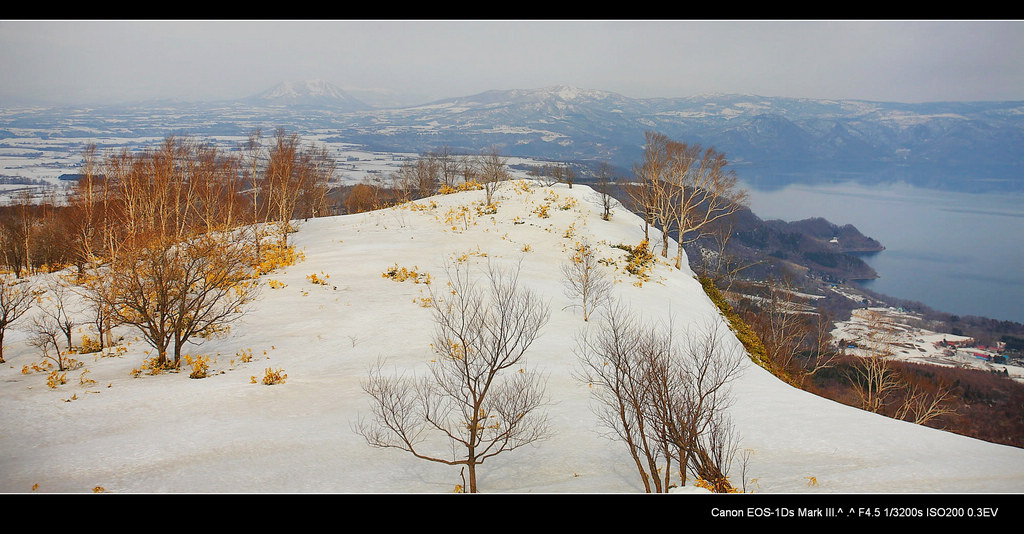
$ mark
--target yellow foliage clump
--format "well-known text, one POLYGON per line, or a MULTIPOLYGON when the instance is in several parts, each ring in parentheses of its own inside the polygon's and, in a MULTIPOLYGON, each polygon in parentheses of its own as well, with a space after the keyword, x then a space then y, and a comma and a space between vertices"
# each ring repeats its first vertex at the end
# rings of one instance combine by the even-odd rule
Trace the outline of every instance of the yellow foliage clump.
POLYGON ((477 250, 471 250, 463 253, 459 255, 453 255, 452 258, 456 263, 462 264, 467 262, 469 258, 474 256, 483 257, 487 257, 487 253, 481 251, 478 245, 477 250))
POLYGON ((51 389, 55 389, 60 385, 66 384, 67 380, 66 373, 61 374, 57 371, 52 371, 47 378, 47 384, 51 389))
POLYGON ((437 208, 438 204, 434 201, 431 201, 427 204, 423 204, 415 202, 409 202, 402 205, 403 208, 407 208, 415 212, 432 210, 437 208))
POLYGON ((571 223, 570 225, 565 231, 563 235, 564 238, 572 238, 575 234, 576 230, 575 227, 575 223, 571 223))
POLYGON ((95 380, 85 377, 90 371, 85 369, 80 376, 80 385, 88 386, 96 383, 95 380))
POLYGON ((403 282, 407 280, 411 280, 415 283, 424 283, 429 285, 432 279, 428 273, 421 273, 417 272, 418 267, 414 266, 411 271, 405 267, 400 267, 396 264, 382 273, 382 277, 391 279, 398 282, 403 282))
POLYGON ((641 282, 649 280, 649 273, 656 259, 653 253, 650 249, 648 240, 644 239, 643 241, 634 247, 622 244, 616 246, 627 252, 627 262, 626 271, 640 279, 641 282))
POLYGON ((322 278, 315 273, 309 275, 308 274, 306 278, 315 284, 322 285, 326 285, 328 284, 327 280, 330 276, 321 271, 322 278))
POLYGON ((87 335, 83 335, 82 342, 78 352, 82 354, 94 353, 102 350, 102 346, 98 339, 94 340, 87 335))
POLYGON ((42 362, 40 363, 35 363, 24 365, 22 370, 22 374, 28 374, 33 371, 36 372, 45 372, 50 370, 53 368, 53 364, 49 362, 42 362))
POLYGON ((296 251, 294 246, 285 246, 278 244, 273 244, 261 248, 260 254, 254 267, 257 276, 261 276, 277 269, 293 265, 305 259, 304 251, 296 251))
POLYGON ((496 214, 498 211, 496 203, 492 202, 488 204, 481 202, 476 207, 476 212, 478 216, 493 214, 496 214))
POLYGON ((191 366, 192 370, 189 376, 190 378, 197 379, 206 378, 208 375, 210 358, 204 355, 193 358, 191 355, 185 355, 184 357, 187 364, 191 366))
POLYGON ((471 224, 477 224, 473 221, 470 207, 463 205, 450 208, 444 215, 444 220, 445 224, 450 226, 453 231, 457 231, 459 227, 458 223, 461 223, 462 229, 467 230, 471 224))
POLYGON ((265 371, 265 375, 261 384, 268 385, 284 384, 287 376, 282 369, 273 370, 272 368, 267 368, 265 371))
POLYGON ((464 191, 477 190, 483 189, 483 185, 473 180, 469 180, 457 186, 453 187, 446 184, 439 189, 439 194, 450 194, 464 191))
POLYGON ((240 351, 236 352, 236 356, 238 356, 243 363, 249 363, 252 359, 252 351, 249 347, 240 351))
POLYGON ((136 368, 131 371, 131 376, 137 378, 144 372, 149 375, 160 375, 163 371, 176 369, 175 363, 169 359, 162 364, 159 363, 159 358, 155 356, 145 360, 140 368, 136 368))
POLYGON ((695 486, 706 489, 715 493, 742 493, 739 489, 735 488, 724 478, 720 480, 716 483, 697 478, 695 486))

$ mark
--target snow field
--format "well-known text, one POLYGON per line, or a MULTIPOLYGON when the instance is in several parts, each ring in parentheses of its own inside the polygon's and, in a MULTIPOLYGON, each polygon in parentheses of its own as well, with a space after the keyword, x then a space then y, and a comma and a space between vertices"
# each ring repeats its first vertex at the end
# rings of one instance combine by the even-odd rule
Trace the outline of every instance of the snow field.
MULTIPOLYGON (((625 270, 618 244, 636 245, 643 237, 642 221, 619 206, 611 221, 601 221, 598 194, 584 185, 543 187, 517 181, 505 183, 496 194, 497 214, 477 213, 485 198, 483 190, 441 195, 376 212, 307 220, 290 237, 306 259, 265 276, 260 300, 224 336, 186 351, 215 357, 208 379, 191 380, 186 372, 131 378, 130 371, 141 364, 146 346, 125 329, 128 351, 115 358, 82 357, 94 385, 79 385, 79 371, 70 372, 68 384, 50 390, 40 373, 21 374, 22 366, 41 359, 22 337, 11 335, 5 355, 0 463, 0 492, 89 492, 100 486, 106 492, 451 492, 460 481, 458 468, 420 460, 400 450, 370 448, 351 426, 369 412, 369 399, 359 386, 376 360, 386 359, 385 371, 420 377, 428 371, 433 323, 430 309, 422 304, 432 290, 444 294, 445 265, 462 264, 482 277, 488 264, 521 268, 520 283, 549 299, 551 318, 526 356, 526 365, 546 376, 551 439, 491 458, 478 471, 482 492, 641 492, 643 488, 623 444, 607 439, 593 412, 590 388, 576 379, 575 334, 596 324, 596 314, 588 324, 563 291, 560 265, 568 260, 577 241, 586 237, 602 257, 616 262, 614 293, 647 320, 673 320, 680 329, 722 320, 690 270, 659 263, 641 288, 625 270), (430 274, 431 284, 388 279, 381 274, 395 266, 430 274), (270 386, 256 383, 270 367, 287 373, 286 383, 270 386), (237 352, 251 350, 252 360, 244 363, 237 352), (548 203, 547 219, 536 211, 548 203), (312 283, 313 273, 326 284, 312 283)), ((1024 490, 1024 451, 901 422, 847 407, 790 387, 754 365, 746 364, 734 384, 731 414, 749 458, 746 485, 757 492, 1014 492, 1024 490)), ((738 486, 739 461, 731 478, 738 486)))

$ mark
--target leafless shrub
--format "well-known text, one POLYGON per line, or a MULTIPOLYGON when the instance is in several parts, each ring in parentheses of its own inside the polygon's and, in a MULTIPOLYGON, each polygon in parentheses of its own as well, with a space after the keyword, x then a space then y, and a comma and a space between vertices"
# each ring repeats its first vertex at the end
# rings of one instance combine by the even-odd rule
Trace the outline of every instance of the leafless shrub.
POLYGON ((48 281, 44 286, 44 291, 39 298, 39 307, 42 314, 48 324, 56 328, 64 335, 67 352, 73 351, 72 336, 74 328, 78 323, 76 315, 80 312, 73 304, 74 293, 70 284, 61 278, 56 278, 48 281))
POLYGON ((5 333, 11 324, 19 320, 31 307, 34 293, 28 283, 22 281, 10 280, 5 276, 0 278, 0 363, 4 363, 3 352, 3 341, 5 333))
POLYGON ((507 181, 511 176, 507 167, 507 159, 501 156, 499 150, 493 146, 490 150, 478 157, 476 168, 476 175, 482 183, 485 193, 485 201, 487 205, 493 204, 493 196, 501 182, 507 181))
POLYGON ((665 455, 648 426, 652 424, 648 415, 649 406, 654 403, 653 392, 649 386, 650 372, 640 354, 640 347, 645 342, 637 319, 623 303, 615 303, 604 312, 598 328, 589 330, 579 339, 576 352, 581 364, 581 370, 576 377, 590 386, 597 402, 596 413, 603 426, 611 432, 610 436, 625 444, 647 492, 662 492, 663 488, 657 473, 665 455))
POLYGON ((901 388, 902 384, 898 374, 888 358, 891 356, 895 333, 882 315, 874 311, 868 315, 867 335, 857 344, 869 352, 860 358, 852 368, 847 369, 845 373, 857 397, 859 407, 867 411, 878 413, 888 404, 891 396, 901 388))
POLYGON ((609 276, 602 270, 592 246, 585 241, 577 244, 574 254, 567 263, 562 264, 563 282, 566 296, 579 301, 582 310, 584 321, 588 321, 590 316, 610 295, 612 288, 612 282, 609 276))
POLYGON ((612 172, 610 164, 603 163, 599 166, 597 178, 598 185, 597 189, 600 198, 602 209, 601 219, 607 221, 611 220, 612 214, 612 208, 615 200, 610 191, 613 184, 612 172))
POLYGON ((942 385, 933 389, 927 389, 916 382, 904 385, 904 401, 896 411, 894 417, 900 419, 923 425, 936 418, 957 413, 952 401, 954 397, 949 388, 942 385))
POLYGON ((717 491, 731 491, 727 477, 737 446, 737 438, 726 411, 731 400, 729 387, 743 359, 742 351, 727 349, 722 331, 717 322, 678 337, 671 327, 657 328, 642 324, 627 307, 620 303, 611 306, 603 313, 601 326, 580 338, 577 351, 583 370, 577 375, 594 389, 598 416, 615 438, 625 442, 647 492, 667 492, 673 485, 673 475, 684 485, 689 471, 717 491))
POLYGON ((50 316, 41 315, 33 318, 33 329, 29 338, 29 343, 41 351, 44 358, 50 360, 56 364, 59 372, 69 370, 70 357, 69 352, 61 350, 59 342, 61 331, 60 325, 50 316))

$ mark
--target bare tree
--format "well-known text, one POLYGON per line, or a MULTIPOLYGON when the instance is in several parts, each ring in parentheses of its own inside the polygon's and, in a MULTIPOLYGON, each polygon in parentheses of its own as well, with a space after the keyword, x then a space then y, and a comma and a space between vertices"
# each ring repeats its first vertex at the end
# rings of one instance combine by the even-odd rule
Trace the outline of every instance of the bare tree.
POLYGON ((485 193, 485 200, 488 205, 492 204, 494 193, 501 182, 508 180, 510 176, 507 166, 507 159, 503 157, 495 146, 478 158, 477 173, 482 183, 485 193))
POLYGON ((81 285, 77 287, 76 291, 85 301, 91 314, 90 319, 97 332, 100 351, 114 344, 112 330, 117 321, 117 315, 111 305, 117 300, 113 296, 114 289, 105 267, 101 266, 96 266, 86 271, 82 279, 81 285))
POLYGON ((612 214, 612 208, 614 200, 610 192, 612 184, 612 173, 610 165, 603 163, 599 166, 597 178, 598 184, 598 194, 599 192, 602 208, 601 220, 610 221, 612 214))
POLYGON ((528 173, 539 181, 542 186, 549 187, 558 182, 558 172, 559 172, 553 164, 532 165, 528 173))
POLYGON ((399 203, 407 202, 417 198, 422 198, 435 194, 441 182, 441 166, 437 157, 428 153, 414 159, 407 160, 394 172, 390 175, 391 189, 397 194, 399 203))
POLYGON ((74 327, 78 324, 76 316, 80 311, 74 304, 73 300, 75 295, 69 283, 62 278, 50 279, 45 285, 44 293, 40 296, 39 307, 44 318, 48 320, 49 324, 55 325, 64 336, 67 350, 69 352, 73 351, 72 338, 74 327))
POLYGON ((601 267, 592 245, 584 241, 577 244, 574 254, 568 262, 562 265, 563 281, 566 295, 571 298, 579 300, 583 315, 584 321, 588 321, 590 316, 597 307, 601 305, 610 294, 612 287, 612 282, 610 278, 601 267))
POLYGON ((479 174, 476 162, 476 157, 469 155, 462 155, 458 157, 457 165, 458 173, 461 174, 464 185, 479 181, 479 174))
POLYGON ((666 189, 666 171, 668 164, 666 147, 669 140, 665 135, 647 131, 645 135, 645 144, 641 161, 633 166, 634 182, 627 185, 626 190, 634 207, 642 213, 644 219, 645 239, 650 240, 649 231, 651 226, 661 227, 662 231, 662 256, 667 257, 668 241, 667 225, 669 220, 668 202, 669 198, 666 189))
POLYGON ((730 402, 729 384, 735 377, 742 359, 742 351, 728 348, 718 322, 677 338, 671 327, 659 329, 641 324, 625 306, 618 304, 606 309, 600 328, 580 338, 577 351, 583 371, 577 376, 591 386, 598 401, 598 416, 615 437, 625 443, 647 492, 666 492, 672 487, 674 472, 685 485, 688 470, 717 491, 731 491, 727 478, 731 462, 737 448, 735 432, 726 412, 730 402))
POLYGON ((563 166, 564 169, 562 175, 563 175, 562 179, 568 186, 570 190, 576 180, 577 175, 577 171, 567 164, 563 166))
POLYGON ((157 364, 179 366, 182 349, 185 343, 221 329, 244 313, 246 305, 256 296, 259 286, 250 280, 252 259, 243 246, 224 233, 200 235, 179 243, 158 242, 133 250, 131 254, 124 254, 107 271, 108 285, 102 287, 107 306, 116 313, 116 319, 121 324, 136 327, 151 346, 157 350, 157 364), (168 352, 173 342, 173 365, 168 360, 168 352))
POLYGON ((61 332, 60 326, 51 316, 37 316, 33 318, 33 328, 29 343, 41 350, 45 359, 48 359, 57 364, 58 371, 64 371, 68 370, 71 363, 70 352, 60 350, 59 339, 61 332))
POLYGON ((241 193, 243 186, 243 160, 235 155, 222 153, 214 146, 204 144, 197 146, 192 166, 188 171, 189 179, 195 183, 196 195, 191 207, 191 214, 197 221, 192 224, 202 231, 221 231, 236 226, 247 210, 241 193))
POLYGON ((590 386, 598 404, 595 412, 604 427, 611 432, 611 438, 624 442, 647 493, 667 491, 659 475, 664 457, 664 447, 658 444, 649 415, 649 406, 654 403, 650 374, 640 353, 644 341, 637 318, 621 303, 615 303, 605 310, 599 328, 588 331, 578 339, 576 353, 581 363, 577 378, 590 386))
POLYGON ((901 383, 898 375, 884 356, 879 354, 874 354, 865 357, 859 358, 858 363, 847 374, 853 386, 858 399, 858 406, 867 411, 878 413, 887 405, 891 395, 901 388, 901 383))
POLYGON ((102 249, 102 244, 98 243, 98 228, 102 214, 100 210, 101 205, 100 201, 102 188, 101 181, 97 176, 97 148, 95 144, 88 144, 85 149, 83 155, 83 166, 81 176, 68 196, 68 200, 71 210, 70 224, 73 243, 71 253, 75 264, 78 268, 78 275, 81 276, 86 264, 94 262, 98 256, 98 251, 102 249))
POLYGON ((27 282, 9 280, 7 276, 2 276, 0 280, 0 363, 5 362, 3 355, 3 344, 4 336, 8 328, 22 317, 31 307, 34 294, 27 282))
POLYGON ((674 448, 681 482, 685 483, 687 468, 717 492, 732 490, 727 478, 729 468, 737 447, 733 427, 726 411, 731 405, 730 384, 736 376, 744 355, 738 347, 728 348, 725 333, 720 322, 713 322, 684 335, 683 345, 670 349, 677 355, 663 365, 669 369, 664 373, 668 378, 659 382, 660 400, 654 411, 659 428, 664 429, 666 441, 674 448))
POLYGON ((417 196, 419 198, 427 197, 436 193, 439 187, 441 180, 441 167, 438 158, 429 153, 422 156, 416 161, 415 168, 415 181, 417 196))
POLYGON ((243 175, 245 184, 250 188, 245 192, 250 195, 251 213, 249 222, 253 224, 267 219, 267 212, 260 213, 260 208, 267 208, 264 204, 258 201, 260 197, 261 175, 260 177, 261 161, 263 156, 262 139, 262 130, 258 128, 249 134, 246 141, 239 148, 243 155, 241 156, 244 167, 243 175))
POLYGON ((452 189, 456 187, 459 174, 458 160, 446 144, 439 149, 429 154, 436 162, 439 175, 440 185, 452 189))
POLYGON ((833 347, 831 337, 831 330, 833 322, 831 315, 820 307, 812 320, 809 347, 805 350, 802 373, 805 380, 822 370, 834 367, 840 353, 833 347))
POLYGON ((421 459, 464 468, 468 473, 468 491, 478 492, 477 468, 491 457, 546 438, 548 434, 546 417, 537 411, 545 402, 544 386, 539 376, 525 368, 524 356, 549 318, 548 306, 534 293, 519 287, 518 272, 491 269, 488 274, 488 289, 480 290, 467 271, 449 268, 450 290, 444 297, 433 295, 436 329, 433 344, 437 357, 430 366, 430 375, 419 379, 383 376, 379 364, 361 386, 372 399, 372 419, 361 419, 354 428, 372 447, 402 449, 421 459))
POLYGON ((684 245, 700 238, 717 221, 734 213, 741 208, 746 200, 746 193, 737 187, 737 178, 734 172, 726 169, 727 161, 724 155, 712 149, 675 141, 662 134, 648 131, 645 135, 644 153, 640 162, 634 166, 635 185, 627 189, 634 203, 645 214, 645 228, 652 224, 662 230, 662 257, 668 257, 669 236, 674 234, 677 245, 675 264, 677 269, 681 268, 684 245))
POLYGON ((413 200, 417 182, 415 163, 411 161, 406 161, 401 164, 397 170, 388 175, 389 187, 395 194, 397 203, 404 203, 413 200))
POLYGON ((734 225, 732 219, 728 219, 719 224, 713 226, 712 230, 706 233, 700 247, 700 262, 696 268, 702 276, 710 278, 715 285, 724 291, 729 291, 736 280, 740 272, 760 264, 766 260, 746 261, 733 254, 730 250, 729 243, 733 235, 734 225))
POLYGON ((897 328, 879 312, 871 311, 866 315, 867 323, 866 332, 857 345, 868 353, 858 356, 853 364, 845 373, 855 394, 858 408, 923 425, 939 417, 956 413, 952 386, 944 382, 933 384, 915 377, 913 373, 891 360, 897 328))
POLYGON ((905 386, 904 391, 905 398, 902 404, 896 411, 894 417, 900 419, 923 425, 936 418, 957 413, 957 411, 952 403, 953 395, 948 385, 942 384, 934 389, 927 389, 915 382, 905 386))
POLYGON ((858 358, 857 362, 846 374, 852 385, 857 396, 859 405, 862 409, 876 413, 880 412, 888 403, 892 395, 901 388, 902 384, 899 375, 891 364, 890 359, 895 334, 892 325, 888 324, 879 312, 870 312, 868 316, 868 335, 857 344, 868 351, 867 355, 858 358))
POLYGON ((744 206, 747 196, 746 192, 737 187, 737 178, 734 172, 726 169, 727 161, 724 155, 711 148, 703 149, 699 146, 673 142, 668 144, 671 164, 668 176, 672 198, 670 198, 670 225, 675 228, 675 238, 677 243, 676 268, 681 268, 684 245, 698 239, 717 221, 734 213, 744 206))
POLYGON ((335 169, 335 163, 323 147, 304 147, 298 134, 286 134, 283 130, 279 130, 272 145, 268 151, 267 162, 258 186, 265 207, 263 211, 268 214, 270 219, 279 225, 281 245, 287 245, 287 234, 292 230, 291 221, 297 217, 316 216, 323 208, 323 200, 326 194, 327 184, 335 169))

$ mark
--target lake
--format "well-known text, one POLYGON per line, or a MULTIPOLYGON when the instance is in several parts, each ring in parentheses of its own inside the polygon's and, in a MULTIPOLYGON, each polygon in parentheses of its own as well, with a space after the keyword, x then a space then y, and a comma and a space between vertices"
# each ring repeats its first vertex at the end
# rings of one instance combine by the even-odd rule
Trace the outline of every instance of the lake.
POLYGON ((863 183, 859 181, 834 181, 821 184, 795 183, 778 188, 762 189, 746 184, 750 194, 750 208, 762 219, 800 220, 812 217, 823 217, 838 225, 853 224, 864 234, 880 241, 886 250, 861 257, 878 272, 880 278, 862 283, 865 288, 901 299, 919 301, 934 309, 960 315, 975 315, 1024 323, 1024 192, 972 193, 932 189, 903 183, 863 183))

